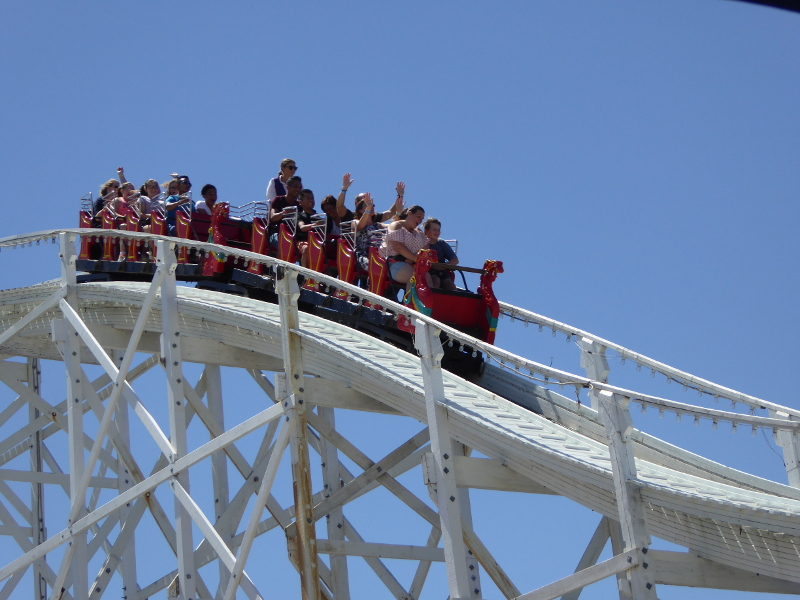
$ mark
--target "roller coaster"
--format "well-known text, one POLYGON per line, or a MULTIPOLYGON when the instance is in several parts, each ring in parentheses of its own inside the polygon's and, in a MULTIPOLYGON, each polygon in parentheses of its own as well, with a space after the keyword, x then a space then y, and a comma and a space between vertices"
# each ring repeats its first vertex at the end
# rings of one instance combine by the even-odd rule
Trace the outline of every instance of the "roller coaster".
MULTIPOLYGON (((270 598, 269 578, 283 563, 297 571, 301 598, 350 599, 354 559, 363 559, 384 587, 369 596, 420 599, 433 574, 432 563, 443 563, 450 599, 484 598, 482 579, 509 599, 577 598, 587 585, 614 577, 620 598, 656 598, 659 586, 685 586, 787 594, 800 594, 800 410, 731 390, 545 316, 495 300, 496 316, 486 295, 463 292, 481 306, 484 324, 449 319, 426 304, 399 303, 368 287, 231 243, 232 234, 200 240, 108 228, 54 230, 0 239, 4 261, 6 248, 55 242, 61 277, 40 284, 0 292, 0 375, 9 399, 0 413, 0 532, 16 550, 0 569, 0 598, 30 596, 21 588, 32 580, 36 598, 101 598, 107 593, 131 599, 164 596, 186 598, 270 598), (598 523, 575 570, 536 590, 520 590, 482 539, 470 511, 470 488, 561 496, 599 513, 598 523), (770 434, 783 450, 789 485, 749 475, 667 443, 634 427, 633 407, 770 434), (548 329, 578 343, 584 374, 568 373, 494 346, 492 318, 502 317, 548 329), (380 542, 381 529, 362 535, 348 510, 381 488, 417 515, 431 533, 414 546, 380 542), (707 408, 609 384, 608 349, 703 396, 750 408, 752 413, 707 408), (381 458, 372 459, 338 428, 336 415, 356 410, 419 422, 416 434, 381 458), (238 399, 223 395, 223 373, 252 381, 262 395, 242 421, 230 424, 238 399), (91 244, 110 245, 121 240, 130 248, 151 247, 153 262, 105 260, 92 254, 91 244), (62 362, 66 374, 64 395, 46 399, 40 378, 44 361, 62 362), (158 574, 145 573, 142 557, 154 541, 137 533, 148 513, 162 542, 158 574), (291 463, 290 506, 279 501, 283 457, 291 463), (410 581, 401 581, 386 564, 389 558, 416 564, 410 581), (430 501, 421 499, 400 476, 417 468, 430 501), (286 544, 279 556, 265 555, 259 539, 270 534, 286 544), (444 369, 449 348, 480 362, 444 369), (651 535, 685 548, 684 552, 653 549, 651 535), (148 393, 137 381, 152 373, 162 392, 148 393), (613 557, 597 562, 610 540, 613 557)), ((486 264, 481 275, 490 279, 501 270, 486 264)), ((431 261, 417 263, 417 283, 431 261)))

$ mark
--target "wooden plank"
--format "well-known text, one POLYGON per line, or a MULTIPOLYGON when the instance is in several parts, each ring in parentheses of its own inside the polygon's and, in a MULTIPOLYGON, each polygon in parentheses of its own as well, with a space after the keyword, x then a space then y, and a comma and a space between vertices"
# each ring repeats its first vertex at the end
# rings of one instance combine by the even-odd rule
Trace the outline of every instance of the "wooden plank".
POLYGON ((667 585, 733 590, 761 593, 790 594, 800 595, 800 583, 788 581, 728 566, 703 558, 692 552, 687 553, 651 550, 647 556, 651 561, 657 583, 667 585))
POLYGON ((558 495, 553 491, 506 466, 502 461, 495 459, 485 459, 455 456, 455 463, 456 483, 458 487, 539 494, 558 495))
POLYGON ((522 595, 515 600, 553 600, 562 596, 573 590, 584 587, 608 577, 629 569, 639 564, 639 550, 632 550, 627 552, 562 579, 522 595))
POLYGON ((463 538, 460 496, 456 488, 456 478, 453 447, 447 420, 447 411, 443 404, 446 399, 444 390, 441 363, 443 351, 439 337, 439 332, 420 320, 416 320, 415 344, 421 356, 420 362, 424 384, 427 419, 430 433, 431 448, 435 459, 437 500, 447 569, 448 585, 451 598, 470 598, 470 586, 466 563, 467 553, 463 538))
MULTIPOLYGON (((577 573, 596 564, 610 536, 608 518, 603 517, 597 527, 574 572, 577 573)), ((578 588, 562 596, 562 600, 578 600, 583 588, 578 588)))
POLYGON ((424 546, 401 545, 333 540, 318 540, 318 549, 320 553, 367 557, 422 561, 434 561, 443 562, 445 558, 443 549, 424 546))

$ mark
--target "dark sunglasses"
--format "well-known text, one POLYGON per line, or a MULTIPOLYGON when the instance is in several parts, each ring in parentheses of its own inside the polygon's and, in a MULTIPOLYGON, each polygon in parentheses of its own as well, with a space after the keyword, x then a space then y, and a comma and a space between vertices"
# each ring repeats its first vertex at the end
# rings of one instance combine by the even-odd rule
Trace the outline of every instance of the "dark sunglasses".
POLYGON ((298 167, 296 166, 287 166, 288 169, 293 170, 297 170, 298 167))

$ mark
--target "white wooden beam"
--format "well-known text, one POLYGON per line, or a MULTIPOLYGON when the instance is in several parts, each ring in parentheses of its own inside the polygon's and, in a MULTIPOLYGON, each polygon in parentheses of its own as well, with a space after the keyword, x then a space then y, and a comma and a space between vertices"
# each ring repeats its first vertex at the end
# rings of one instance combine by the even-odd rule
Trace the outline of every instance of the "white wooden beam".
POLYGON ((353 556, 422 561, 432 561, 443 562, 445 558, 443 549, 433 547, 374 543, 333 540, 318 540, 318 552, 333 555, 339 554, 353 556))
POLYGON ((647 557, 651 559, 657 583, 666 585, 733 590, 758 593, 787 594, 800 595, 800 583, 788 581, 728 566, 700 557, 694 552, 676 552, 651 550, 647 557))
MULTIPOLYGON (((651 542, 647 531, 644 507, 638 487, 633 483, 636 479, 636 470, 631 438, 633 423, 627 407, 629 400, 606 391, 601 391, 598 395, 599 404, 598 415, 604 426, 609 443, 609 447, 616 499, 626 552, 639 549, 646 553, 651 542)), ((655 580, 652 575, 653 571, 640 568, 627 570, 627 579, 631 586, 631 594, 638 600, 657 600, 655 580)))
MULTIPOLYGON (((34 547, 46 540, 45 519, 45 498, 44 485, 37 481, 31 481, 31 538, 34 547)), ((43 462, 41 447, 43 443, 41 432, 37 429, 30 438, 30 474, 35 476, 42 474, 43 462)), ((47 600, 47 583, 43 573, 44 557, 32 563, 33 585, 33 599, 38 600, 47 600)), ((38 396, 41 392, 41 368, 38 358, 28 358, 25 364, 25 376, 29 388, 38 396)), ((36 408, 29 405, 28 410, 29 422, 34 422, 39 418, 40 414, 36 408)), ((8 589, 13 590, 16 583, 8 589)))
MULTIPOLYGON (((241 368, 259 368, 267 370, 278 370, 282 368, 282 361, 251 350, 236 347, 214 339, 185 335, 182 340, 181 355, 183 361, 202 364, 208 364, 212 363, 217 365, 241 368)), ((104 348, 124 350, 130 337, 130 331, 122 327, 114 327, 106 325, 89 324, 89 328, 94 336, 104 348)), ((160 334, 155 332, 144 332, 139 340, 136 351, 144 353, 160 353, 160 334)))
POLYGON ((427 419, 430 432, 431 448, 434 456, 437 475, 437 482, 436 486, 440 521, 447 568, 448 586, 451 599, 465 599, 471 597, 469 578, 466 565, 467 551, 463 541, 461 505, 456 483, 454 455, 451 438, 447 424, 447 412, 444 404, 445 398, 441 364, 443 353, 438 331, 432 328, 420 320, 416 320, 415 344, 420 355, 425 394, 427 419))
MULTIPOLYGON (((797 433, 783 430, 778 430, 776 435, 777 439, 777 444, 782 448, 785 467, 787 474, 788 484, 793 487, 800 488, 800 438, 797 433)), ((796 417, 791 417, 786 413, 771 409, 769 413, 772 418, 797 421, 796 417)))
MULTIPOLYGON (((146 506, 145 502, 141 499, 136 502, 142 504, 138 517, 134 511, 134 505, 127 503, 120 509, 119 520, 121 530, 113 546, 121 542, 122 533, 127 525, 130 532, 128 541, 121 545, 122 551, 117 554, 110 552, 106 561, 116 560, 119 564, 119 568, 123 583, 124 596, 129 600, 133 600, 138 592, 138 587, 136 553, 136 542, 133 531, 146 506)), ((128 406, 127 402, 122 402, 117 404, 114 426, 110 434, 115 446, 122 446, 127 450, 123 452, 117 451, 119 493, 123 493, 132 487, 135 483, 133 472, 133 465, 129 465, 123 456, 132 455, 130 448, 130 428, 128 406)), ((95 580, 94 586, 98 586, 98 578, 102 578, 106 575, 110 576, 117 567, 116 563, 113 568, 109 565, 105 569, 111 569, 111 574, 104 570, 95 580)), ((122 360, 118 350, 112 350, 112 357, 116 364, 122 360)), ((107 588, 107 579, 99 584, 101 588, 107 588)))
POLYGON ((317 565, 316 536, 313 514, 310 461, 308 451, 307 409, 303 376, 304 372, 301 340, 297 332, 299 325, 298 302, 300 291, 295 273, 278 266, 276 286, 279 300, 281 332, 285 376, 288 396, 280 399, 286 408, 291 426, 290 442, 295 503, 295 522, 297 526, 297 561, 299 568, 301 584, 301 595, 304 600, 317 600, 320 594, 319 578, 317 565))
MULTIPOLYGON (((253 542, 256 536, 256 530, 272 487, 284 451, 289 441, 291 428, 287 422, 281 430, 268 461, 248 523, 245 529, 243 538, 233 565, 229 567, 231 574, 224 596, 225 600, 231 600, 235 598, 236 590, 242 580, 245 568, 253 542)), ((293 418, 289 414, 289 419, 293 418)))
POLYGON ((303 386, 308 397, 312 399, 314 405, 319 406, 397 415, 401 413, 376 399, 353 389, 345 381, 318 377, 305 376, 303 380, 303 386))
MULTIPOLYGON (((81 480, 85 470, 84 453, 84 425, 82 405, 83 395, 81 379, 80 350, 78 331, 68 323, 63 331, 65 340, 54 336, 63 352, 66 374, 66 383, 68 407, 68 439, 70 486, 70 516, 67 525, 73 525, 76 519, 85 514, 85 488, 81 489, 81 480)), ((88 597, 88 562, 86 533, 82 532, 73 537, 69 550, 65 552, 52 595, 60 594, 66 575, 66 570, 71 564, 72 592, 75 598, 88 597)), ((78 306, 77 295, 77 281, 75 269, 75 257, 74 236, 63 234, 59 238, 64 303, 72 310, 78 306)))
MULTIPOLYGON (((617 556, 533 591, 518 596, 516 600, 553 600, 575 589, 582 588, 615 574, 632 568, 640 564, 640 549, 634 549, 617 556)), ((633 596, 637 600, 642 596, 633 596)))
MULTIPOLYGON (((365 561, 375 573, 394 597, 398 600, 408 600, 408 593, 390 571, 380 558, 372 556, 363 556, 365 561)), ((347 518, 344 518, 344 524, 345 536, 350 540, 357 543, 365 543, 365 541, 347 518)))
MULTIPOLYGON (((606 348, 600 344, 586 337, 582 337, 579 341, 581 352, 580 366, 585 369, 588 378, 595 382, 607 383, 610 370, 605 354, 606 348)), ((593 409, 598 410, 599 401, 598 396, 598 390, 590 388, 589 393, 590 402, 593 409)))
MULTIPOLYGON (((342 477, 340 472, 338 450, 330 440, 322 438, 320 452, 324 490, 323 495, 326 501, 342 488, 342 477)), ((346 553, 328 552, 332 579, 333 593, 336 600, 350 600, 349 576, 346 553)), ((326 521, 328 541, 335 543, 344 541, 344 523, 342 506, 331 508, 326 514, 326 521)), ((318 402, 328 395, 321 390, 311 391, 309 383, 310 378, 306 377, 304 381, 304 386, 309 392, 309 396, 317 404, 318 418, 331 428, 335 430, 335 409, 324 407, 318 402)), ((323 541, 318 539, 318 552, 326 552, 320 545, 323 541)), ((315 517, 321 513, 315 507, 315 517)))
MULTIPOLYGON (((186 425, 184 404, 182 360, 175 271, 177 263, 172 243, 162 240, 157 241, 158 269, 164 274, 161 286, 161 304, 162 326, 161 349, 162 364, 165 368, 167 379, 167 396, 170 430, 170 444, 172 452, 168 455, 168 460, 173 466, 177 460, 186 456, 187 452, 186 425)), ((193 555, 192 526, 188 510, 180 500, 179 496, 175 492, 174 503, 180 592, 183 600, 193 600, 197 597, 196 587, 197 573, 194 567, 193 555)), ((175 470, 173 474, 181 488, 189 494, 189 481, 188 470, 175 470)))
MULTIPOLYGON (((608 541, 610 536, 609 521, 608 517, 603 517, 600 521, 581 558, 574 572, 577 573, 589 567, 595 565, 608 541)), ((577 588, 562 596, 561 600, 578 600, 583 588, 577 588)))

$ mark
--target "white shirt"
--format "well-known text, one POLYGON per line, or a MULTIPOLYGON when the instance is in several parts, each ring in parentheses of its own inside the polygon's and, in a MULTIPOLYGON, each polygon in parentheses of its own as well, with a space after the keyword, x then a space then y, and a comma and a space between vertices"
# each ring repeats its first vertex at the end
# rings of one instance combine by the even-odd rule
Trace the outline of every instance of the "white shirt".
POLYGON ((201 200, 196 203, 195 208, 195 212, 200 212, 204 213, 208 215, 212 215, 212 211, 206 204, 205 200, 201 200))

